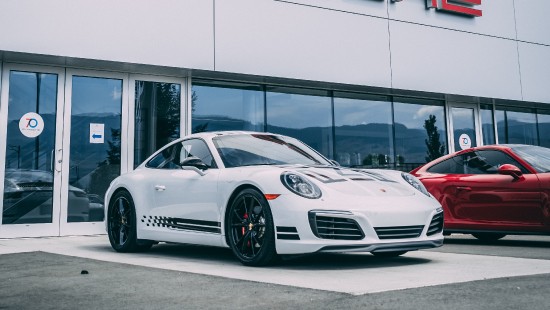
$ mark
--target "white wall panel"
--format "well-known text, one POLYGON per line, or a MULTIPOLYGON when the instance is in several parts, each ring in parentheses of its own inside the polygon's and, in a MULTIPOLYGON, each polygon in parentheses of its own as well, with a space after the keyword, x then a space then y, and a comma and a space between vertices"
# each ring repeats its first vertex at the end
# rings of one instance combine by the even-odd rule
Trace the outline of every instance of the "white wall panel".
POLYGON ((329 9, 368 15, 373 16, 382 17, 386 18, 388 15, 387 11, 387 7, 389 0, 283 0, 286 2, 296 3, 310 6, 314 6, 329 9))
POLYGON ((213 69, 213 0, 159 0, 155 1, 143 0, 52 0, 48 1, 36 0, 1 0, 0 5, 0 50, 104 60, 120 61, 124 62, 205 69, 213 69))
POLYGON ((550 45, 550 0, 515 0, 516 18, 517 24, 518 40, 550 45))
POLYGON ((523 94, 524 100, 530 101, 550 103, 550 46, 546 46, 519 42, 519 49, 523 94))
POLYGON ((216 1, 216 70, 221 71, 312 80, 386 87, 390 86, 388 29, 387 20, 354 14, 268 0, 235 0, 233 1, 216 1))
MULTIPOLYGON (((513 0, 482 0, 481 6, 475 6, 476 9, 482 9, 482 17, 472 17, 428 9, 426 6, 426 0, 406 0, 389 4, 389 17, 392 19, 445 28, 506 38, 515 39, 514 9, 513 0)), ((530 0, 515 0, 518 1, 532 1, 530 0)), ((547 0, 538 0, 541 1, 549 1, 547 0)))
POLYGON ((400 22, 390 21, 391 38, 393 83, 395 88, 465 95, 521 100, 521 93, 516 42, 512 40, 497 38, 400 22))

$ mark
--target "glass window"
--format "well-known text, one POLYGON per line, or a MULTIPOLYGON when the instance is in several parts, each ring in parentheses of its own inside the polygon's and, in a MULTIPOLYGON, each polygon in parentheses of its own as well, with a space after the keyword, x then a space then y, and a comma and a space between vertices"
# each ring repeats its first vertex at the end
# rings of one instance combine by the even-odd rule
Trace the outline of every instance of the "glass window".
POLYGON ((427 169, 427 171, 432 173, 447 174, 463 174, 464 172, 462 160, 462 156, 458 155, 460 156, 455 156, 441 162, 427 169))
POLYGON ((79 76, 73 76, 72 81, 70 150, 70 152, 64 152, 64 157, 70 154, 69 165, 68 214, 68 222, 103 221, 103 205, 89 204, 88 195, 96 195, 103 197, 109 185, 113 179, 120 175, 121 159, 121 123, 122 101, 122 80, 114 79, 79 76))
POLYGON ((454 150, 457 151, 468 148, 477 146, 477 142, 475 126, 475 113, 474 108, 458 107, 454 106, 450 108, 450 115, 452 122, 452 127, 454 140, 453 142, 454 150))
POLYGON ((136 81, 135 86, 135 127, 134 150, 134 168, 140 164, 149 156, 161 147, 180 137, 180 111, 181 87, 179 84, 136 81))
POLYGON ((8 119, 6 141, 5 165, 2 224, 52 223, 53 207, 52 203, 54 183, 53 170, 56 127, 57 75, 40 73, 11 71, 9 76, 8 119), (33 134, 32 128, 39 129, 42 125, 42 132, 36 131, 37 135, 33 134), (24 133, 19 127, 30 129, 24 133))
POLYGON ((495 135, 493 115, 493 109, 491 105, 480 105, 480 112, 482 129, 483 139, 483 144, 485 145, 496 144, 495 135))
POLYGON ((537 121, 538 131, 540 139, 540 146, 542 146, 550 148, 550 110, 539 110, 538 113, 537 117, 537 121))
POLYGON ((200 159, 207 165, 211 168, 217 168, 216 164, 208 147, 204 141, 199 139, 193 139, 187 140, 182 142, 183 148, 181 149, 180 162, 182 162, 185 158, 193 156, 200 159))
POLYGON ((501 151, 495 150, 484 150, 480 151, 470 152, 462 155, 464 163, 464 174, 494 174, 498 173, 498 169, 501 165, 506 164, 511 164, 521 169, 523 173, 528 173, 530 172, 510 156, 501 151))
POLYGON ((296 138, 304 142, 322 154, 329 158, 333 158, 332 109, 332 103, 327 91, 312 91, 272 87, 274 88, 269 88, 266 94, 267 114, 267 131, 273 133, 278 133, 296 138))
POLYGON ((179 169, 181 168, 180 164, 185 158, 193 156, 200 159, 211 168, 218 168, 205 142, 199 139, 190 139, 180 143, 176 143, 164 149, 150 160, 146 165, 148 168, 167 169, 179 169))
POLYGON ((497 107, 496 115, 499 143, 519 144, 538 145, 537 125, 536 114, 528 109, 513 108, 497 107))
POLYGON ((512 146, 512 150, 524 160, 530 164, 537 172, 542 173, 546 173, 550 172, 550 149, 544 147, 534 146, 512 146))
POLYGON ((339 93, 335 93, 334 104, 335 134, 335 148, 336 154, 335 158, 342 166, 390 167, 393 163, 393 131, 391 109, 391 102, 386 96, 358 96, 349 98, 349 94, 339 93), (342 98, 346 95, 348 98, 342 98))
POLYGON ((394 109, 395 144, 396 160, 396 168, 400 170, 409 171, 425 163, 440 157, 448 153, 445 119, 443 103, 431 100, 419 100, 400 98, 394 98, 394 109))
POLYGON ((198 81, 194 80, 192 88, 192 133, 211 131, 236 130, 259 131, 264 131, 264 95, 262 87, 257 85, 252 85, 218 82, 214 83, 198 81))

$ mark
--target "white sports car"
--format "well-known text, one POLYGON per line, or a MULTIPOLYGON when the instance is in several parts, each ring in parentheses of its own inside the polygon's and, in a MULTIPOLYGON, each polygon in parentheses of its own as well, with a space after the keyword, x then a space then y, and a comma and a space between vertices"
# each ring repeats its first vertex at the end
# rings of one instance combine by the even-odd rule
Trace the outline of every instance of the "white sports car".
POLYGON ((340 167, 296 139, 276 134, 249 132, 211 132, 191 135, 166 145, 133 171, 116 178, 106 192, 106 227, 111 245, 118 252, 129 252, 149 249, 156 242, 187 243, 231 248, 235 256, 245 265, 259 266, 271 263, 280 255, 322 252, 341 252, 360 251, 382 256, 397 256, 413 250, 437 247, 443 244, 443 213, 440 205, 414 176, 400 171, 351 169, 340 167))

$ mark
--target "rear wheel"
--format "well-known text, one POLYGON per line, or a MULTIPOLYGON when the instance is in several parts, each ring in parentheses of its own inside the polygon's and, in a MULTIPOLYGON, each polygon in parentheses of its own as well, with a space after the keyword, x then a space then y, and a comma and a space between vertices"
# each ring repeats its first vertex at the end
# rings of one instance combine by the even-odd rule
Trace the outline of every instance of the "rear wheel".
POLYGON ((272 215, 268 204, 264 196, 256 190, 252 189, 245 189, 239 193, 233 201, 228 210, 226 229, 229 244, 235 256, 239 259, 242 264, 249 266, 263 266, 274 262, 278 257, 275 249, 274 228, 272 215))
POLYGON ((475 233, 471 235, 473 236, 479 240, 483 241, 492 242, 496 241, 506 236, 506 234, 498 233, 475 233))
POLYGON ((374 256, 379 257, 385 258, 398 257, 408 252, 406 251, 394 251, 390 252, 371 252, 374 256))
POLYGON ((113 249, 119 252, 132 252, 148 250, 152 246, 153 242, 146 240, 137 240, 135 207, 131 195, 126 191, 120 191, 113 196, 109 204, 107 223, 109 240, 113 249))

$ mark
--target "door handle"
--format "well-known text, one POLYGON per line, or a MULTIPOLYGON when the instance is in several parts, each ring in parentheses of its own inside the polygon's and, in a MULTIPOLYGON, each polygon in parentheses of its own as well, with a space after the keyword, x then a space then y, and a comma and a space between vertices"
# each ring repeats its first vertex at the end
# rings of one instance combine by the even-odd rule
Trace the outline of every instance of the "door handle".
POLYGON ((167 188, 163 185, 155 185, 155 190, 159 191, 163 191, 167 188))
POLYGON ((62 168, 61 169, 61 165, 63 161, 62 156, 63 154, 62 149, 58 149, 56 153, 55 164, 54 162, 55 169, 57 172, 61 172, 62 168))
POLYGON ((460 186, 456 187, 457 192, 464 191, 470 191, 472 190, 471 187, 463 186, 460 186))

